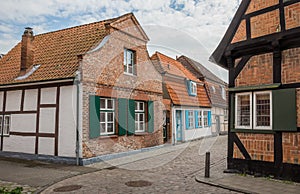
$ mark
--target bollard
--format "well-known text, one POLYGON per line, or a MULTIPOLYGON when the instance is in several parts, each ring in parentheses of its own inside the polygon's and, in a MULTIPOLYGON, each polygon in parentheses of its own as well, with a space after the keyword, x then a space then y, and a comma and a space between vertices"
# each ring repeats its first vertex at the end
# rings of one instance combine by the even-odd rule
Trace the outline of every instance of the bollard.
POLYGON ((209 178, 210 176, 210 152, 206 152, 205 165, 205 178, 209 178))

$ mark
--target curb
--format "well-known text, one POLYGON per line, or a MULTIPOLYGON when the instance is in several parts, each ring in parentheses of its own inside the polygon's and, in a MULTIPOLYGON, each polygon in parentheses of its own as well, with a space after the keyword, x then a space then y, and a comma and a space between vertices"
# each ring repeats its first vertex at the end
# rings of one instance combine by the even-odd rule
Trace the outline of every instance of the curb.
POLYGON ((206 180, 208 181, 201 179, 203 178, 198 178, 196 175, 195 180, 197 182, 211 186, 217 187, 220 188, 225 189, 236 192, 247 194, 259 194, 255 192, 251 192, 243 189, 233 187, 221 184, 212 182, 213 181, 206 180))

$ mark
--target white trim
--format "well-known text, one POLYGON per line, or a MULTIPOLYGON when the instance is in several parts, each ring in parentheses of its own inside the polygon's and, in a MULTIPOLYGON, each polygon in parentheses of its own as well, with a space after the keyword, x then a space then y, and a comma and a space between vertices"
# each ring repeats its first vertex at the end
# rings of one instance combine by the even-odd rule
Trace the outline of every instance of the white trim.
POLYGON ((237 93, 235 96, 235 128, 246 129, 252 129, 252 106, 253 108, 252 103, 252 92, 248 92, 244 93, 237 93), (237 120, 238 120, 237 117, 237 113, 238 101, 238 97, 241 96, 246 96, 244 95, 249 95, 250 97, 250 105, 249 103, 250 109, 250 126, 242 126, 238 125, 237 120))
POLYGON ((261 92, 256 92, 252 93, 254 94, 253 107, 254 107, 253 122, 253 128, 256 129, 271 130, 272 128, 272 116, 273 118, 272 111, 272 92, 270 91, 259 91, 261 92), (259 94, 269 94, 270 98, 270 126, 257 126, 256 123, 257 116, 256 113, 256 95, 259 94))

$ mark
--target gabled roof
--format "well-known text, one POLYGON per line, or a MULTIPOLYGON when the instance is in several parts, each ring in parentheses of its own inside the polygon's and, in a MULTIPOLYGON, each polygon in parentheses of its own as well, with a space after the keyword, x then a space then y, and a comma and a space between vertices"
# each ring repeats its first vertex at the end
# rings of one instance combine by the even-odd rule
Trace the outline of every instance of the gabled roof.
POLYGON ((227 100, 222 97, 222 86, 225 91, 227 84, 198 62, 192 59, 185 56, 181 56, 176 60, 182 63, 185 67, 191 71, 196 75, 202 80, 202 78, 205 82, 205 83, 209 97, 213 106, 226 107, 227 103, 226 101, 227 100))
POLYGON ((204 79, 207 81, 211 81, 224 85, 226 85, 226 83, 219 78, 213 73, 210 71, 200 63, 190 58, 183 55, 176 60, 183 64, 185 68, 186 68, 196 75, 199 79, 204 79))
POLYGON ((33 73, 27 77, 26 76, 22 79, 16 80, 20 73, 21 55, 21 41, 5 55, 0 61, 0 85, 29 82, 74 78, 79 65, 78 60, 78 56, 84 55, 86 53, 97 46, 109 32, 106 27, 108 25, 114 28, 117 23, 129 18, 131 18, 140 29, 145 41, 149 39, 139 25, 133 14, 129 13, 119 17, 83 25, 46 33, 34 36, 32 43, 34 56, 33 62, 33 66, 28 69, 29 71, 37 67, 33 73))
POLYGON ((190 80, 197 81, 198 79, 198 78, 183 66, 180 62, 159 52, 157 52, 151 56, 151 60, 154 61, 154 64, 157 69, 160 73, 166 73, 177 76, 189 79, 190 80), (156 62, 159 61, 159 63, 156 62))
POLYGON ((247 10, 250 2, 252 1, 250 0, 242 0, 242 1, 226 32, 219 44, 211 56, 210 55, 209 61, 210 61, 221 66, 221 67, 228 68, 225 56, 227 46, 230 44, 233 38, 237 31, 240 24, 240 19, 247 10))
POLYGON ((172 101, 173 104, 178 105, 184 106, 205 107, 210 107, 210 101, 204 85, 202 81, 198 80, 196 76, 188 70, 178 61, 158 52, 154 53, 151 58, 153 63, 156 68, 163 76, 163 80, 164 88, 168 93, 168 95, 172 101), (197 96, 189 96, 187 88, 187 80, 191 80, 197 82, 197 96))

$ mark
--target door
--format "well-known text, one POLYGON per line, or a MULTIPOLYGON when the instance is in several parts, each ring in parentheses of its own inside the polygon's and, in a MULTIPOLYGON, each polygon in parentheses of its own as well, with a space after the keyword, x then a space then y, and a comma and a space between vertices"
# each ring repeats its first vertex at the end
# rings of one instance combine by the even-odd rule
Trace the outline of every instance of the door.
POLYGON ((178 141, 182 141, 182 111, 180 110, 176 110, 176 140, 178 141))

